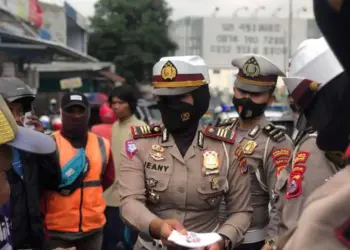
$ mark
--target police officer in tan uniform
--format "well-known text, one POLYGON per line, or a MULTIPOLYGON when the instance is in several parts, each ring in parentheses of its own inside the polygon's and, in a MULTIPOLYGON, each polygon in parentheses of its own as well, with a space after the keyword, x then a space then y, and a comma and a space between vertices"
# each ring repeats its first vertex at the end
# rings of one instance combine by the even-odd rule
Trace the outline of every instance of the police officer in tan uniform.
MULTIPOLYGON (((350 148, 348 148, 344 156, 346 167, 329 178, 314 191, 304 203, 298 222, 283 235, 279 239, 276 246, 271 249, 284 250, 304 249, 313 250, 323 249, 332 250, 341 250, 350 249, 350 215, 349 211, 350 203, 350 184, 349 186, 350 170, 349 162, 350 154, 350 148)), ((295 90, 293 98, 299 103, 311 103, 305 108, 299 104, 299 107, 303 112, 307 120, 318 132, 316 143, 319 149, 326 152, 341 148, 348 143, 350 131, 350 115, 347 108, 350 106, 350 83, 348 77, 338 69, 339 74, 334 74, 338 64, 332 59, 334 55, 325 50, 322 54, 329 55, 318 62, 317 58, 313 60, 313 67, 307 68, 301 71, 306 78, 299 77, 291 75, 290 84, 294 81, 295 90), (313 89, 313 94, 308 90, 313 89)), ((311 167, 300 164, 305 172, 299 172, 302 181, 307 178, 306 175, 308 171, 319 174, 311 167)), ((320 162, 317 166, 320 171, 327 167, 320 162)), ((304 183, 295 183, 295 187, 304 187, 304 183)), ((304 59, 299 61, 301 67, 307 60, 304 59)), ((297 160, 304 159, 306 155, 297 160)), ((288 184, 293 185, 293 181, 288 184)))
POLYGON ((309 134, 313 129, 310 123, 314 119, 318 112, 325 112, 324 117, 316 123, 317 129, 322 125, 322 121, 327 121, 326 109, 322 104, 316 107, 312 107, 317 101, 317 96, 320 92, 327 84, 336 85, 342 84, 346 85, 349 81, 347 76, 342 67, 328 45, 324 38, 310 40, 305 46, 299 46, 292 59, 291 66, 288 76, 284 81, 300 113, 299 123, 299 134, 304 134, 297 145, 293 156, 292 165, 292 170, 289 177, 287 188, 285 196, 286 200, 284 207, 281 223, 280 233, 284 233, 285 231, 294 227, 302 213, 305 201, 312 192, 327 181, 333 175, 346 166, 343 157, 343 153, 347 146, 347 140, 336 140, 326 143, 323 151, 317 146, 317 141, 322 142, 323 138, 319 138, 314 134, 309 134))
MULTIPOLYGON (((322 249, 329 250, 346 250, 350 249, 350 216, 349 212, 350 202, 350 164, 347 167, 335 175, 326 183, 317 189, 310 196, 305 203, 305 207, 296 226, 282 236, 278 241, 278 247, 271 248, 275 250, 293 250, 297 249, 318 250, 322 249)), ((349 153, 348 158, 350 157, 349 153)))
POLYGON ((278 196, 277 188, 281 188, 279 185, 279 179, 284 180, 288 178, 288 172, 287 168, 289 160, 293 151, 293 144, 290 138, 283 132, 267 121, 264 115, 264 109, 273 102, 273 93, 279 76, 284 76, 284 73, 272 62, 263 56, 250 54, 241 56, 233 60, 232 64, 239 69, 234 85, 234 94, 233 103, 239 115, 239 119, 233 119, 224 121, 221 125, 235 132, 236 140, 239 145, 235 151, 235 156, 239 158, 245 157, 248 168, 243 171, 248 171, 251 179, 251 190, 254 213, 251 226, 246 235, 243 244, 236 248, 240 250, 253 249, 251 250, 260 249, 266 244, 272 244, 275 238, 278 234, 278 225, 282 207, 277 205, 284 198, 278 196), (270 216, 269 213, 269 203, 271 207, 270 216))
POLYGON ((241 173, 239 169, 239 163, 233 160, 235 137, 233 131, 227 131, 220 128, 210 127, 203 128, 198 125, 200 119, 207 110, 210 98, 208 86, 209 82, 208 68, 199 56, 164 57, 153 67, 153 84, 155 93, 159 98, 158 104, 164 125, 151 127, 145 126, 131 128, 132 137, 125 142, 125 148, 121 152, 120 176, 118 181, 121 200, 121 215, 126 222, 141 232, 134 249, 152 249, 177 248, 166 240, 174 229, 183 233, 187 231, 202 232, 217 232, 224 238, 219 242, 205 248, 215 250, 237 245, 243 240, 244 234, 248 228, 251 220, 252 210, 250 199, 250 187, 249 176, 241 173), (228 206, 228 218, 223 224, 219 225, 219 204, 224 197, 228 206))

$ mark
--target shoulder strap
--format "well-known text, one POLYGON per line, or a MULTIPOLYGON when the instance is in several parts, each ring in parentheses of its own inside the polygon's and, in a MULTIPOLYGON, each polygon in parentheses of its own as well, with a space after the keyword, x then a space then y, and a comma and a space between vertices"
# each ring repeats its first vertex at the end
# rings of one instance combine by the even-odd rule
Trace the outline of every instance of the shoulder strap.
POLYGON ((277 142, 281 142, 281 141, 285 140, 286 137, 284 132, 281 130, 277 128, 273 125, 272 124, 268 124, 263 128, 263 132, 272 140, 277 142))
POLYGON ((221 141, 226 142, 230 144, 234 144, 236 137, 236 133, 231 129, 223 127, 217 127, 207 126, 204 132, 204 135, 207 137, 221 141))
POLYGON ((161 136, 162 134, 162 130, 160 125, 155 125, 153 126, 131 126, 131 133, 133 137, 133 139, 145 138, 152 137, 161 136))
POLYGON ((226 119, 225 119, 219 123, 219 127, 224 127, 228 126, 235 125, 238 120, 237 118, 228 118, 226 119))
POLYGON ((101 154, 102 162, 102 173, 101 171, 102 176, 103 176, 106 169, 108 163, 107 160, 107 154, 105 145, 104 141, 102 137, 99 136, 97 137, 100 150, 101 154))

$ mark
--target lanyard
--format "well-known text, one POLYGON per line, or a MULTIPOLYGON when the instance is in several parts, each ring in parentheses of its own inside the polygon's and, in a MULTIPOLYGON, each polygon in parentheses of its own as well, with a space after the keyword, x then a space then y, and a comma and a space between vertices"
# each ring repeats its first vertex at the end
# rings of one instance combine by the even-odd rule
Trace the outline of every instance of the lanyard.
POLYGON ((20 154, 18 150, 14 148, 12 148, 13 158, 12 162, 12 166, 15 172, 23 179, 23 170, 22 163, 20 158, 20 154))

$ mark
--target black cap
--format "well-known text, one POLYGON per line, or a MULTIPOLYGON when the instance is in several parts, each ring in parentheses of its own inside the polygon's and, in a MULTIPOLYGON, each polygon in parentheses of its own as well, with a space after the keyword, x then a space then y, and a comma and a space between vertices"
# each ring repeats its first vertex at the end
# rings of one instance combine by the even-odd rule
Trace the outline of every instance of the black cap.
POLYGON ((26 84, 21 80, 19 78, 9 77, 1 77, 0 80, 0 92, 5 99, 9 102, 13 102, 22 98, 26 98, 31 101, 30 102, 34 101, 35 97, 35 95, 32 89, 26 84))
POLYGON ((74 91, 72 92, 68 92, 62 97, 61 104, 62 109, 65 109, 74 105, 77 105, 87 109, 90 107, 87 97, 82 93, 80 92, 74 91))

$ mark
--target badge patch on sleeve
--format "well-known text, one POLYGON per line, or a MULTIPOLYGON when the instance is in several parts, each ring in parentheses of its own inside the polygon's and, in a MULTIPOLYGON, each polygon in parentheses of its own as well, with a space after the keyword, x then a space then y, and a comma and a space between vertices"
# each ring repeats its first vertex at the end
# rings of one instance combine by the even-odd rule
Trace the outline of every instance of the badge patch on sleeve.
POLYGON ((277 167, 276 171, 276 175, 279 176, 280 176, 281 171, 286 168, 286 165, 282 165, 278 166, 275 167, 277 167))
POLYGON ((276 149, 271 152, 271 156, 272 156, 274 160, 278 159, 283 156, 287 158, 289 158, 291 154, 291 153, 290 149, 286 148, 279 148, 281 149, 276 149))
POLYGON ((242 174, 246 174, 248 171, 248 167, 246 159, 242 158, 241 157, 239 164, 240 166, 240 170, 242 174))
POLYGON ((340 241, 349 248, 350 248, 350 217, 343 225, 335 230, 334 234, 337 238, 340 241))
POLYGON ((305 165, 297 164, 299 165, 294 165, 292 171, 293 173, 297 173, 295 172, 302 174, 304 174, 306 170, 306 166, 305 165))
POLYGON ((235 156, 239 159, 241 158, 243 154, 243 150, 242 146, 238 146, 235 152, 235 156))
POLYGON ((310 154, 309 152, 301 151, 297 153, 294 160, 294 165, 301 163, 306 163, 307 159, 309 158, 310 154))
POLYGON ((289 157, 291 156, 291 150, 290 150, 286 148, 282 148, 280 149, 276 149, 271 152, 271 155, 274 161, 274 162, 276 169, 276 174, 277 178, 279 176, 281 171, 287 166, 289 161, 289 157))
POLYGON ((280 166, 286 166, 287 165, 289 160, 287 159, 277 159, 275 160, 274 161, 274 162, 277 167, 280 166))
POLYGON ((293 171, 290 175, 288 183, 287 191, 285 197, 288 199, 295 198, 301 195, 302 191, 302 182, 303 176, 299 173, 293 173, 293 171))
POLYGON ((130 160, 131 159, 132 159, 135 154, 136 154, 137 150, 136 144, 135 144, 134 140, 128 140, 126 141, 125 142, 125 147, 126 153, 130 160))

